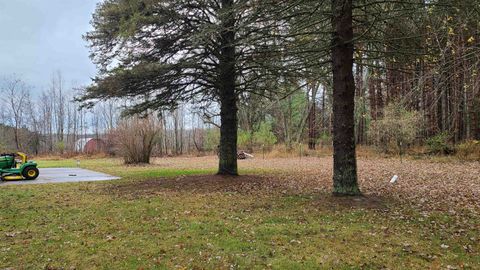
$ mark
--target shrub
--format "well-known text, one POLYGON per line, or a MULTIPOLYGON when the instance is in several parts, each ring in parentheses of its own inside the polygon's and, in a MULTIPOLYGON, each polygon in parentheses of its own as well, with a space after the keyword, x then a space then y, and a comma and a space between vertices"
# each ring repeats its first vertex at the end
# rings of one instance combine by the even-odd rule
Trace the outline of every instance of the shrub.
POLYGON ((6 151, 7 148, 3 142, 0 142, 0 153, 4 153, 8 151, 6 151))
POLYGON ((480 141, 476 140, 470 140, 457 146, 457 154, 459 158, 470 160, 480 160, 480 141))
POLYGON ((239 148, 244 149, 251 149, 252 145, 251 146, 252 140, 252 136, 250 132, 242 130, 239 130, 238 135, 237 143, 239 148))
POLYGON ((270 149, 277 141, 277 139, 275 135, 272 131, 272 126, 270 122, 262 122, 259 127, 259 128, 253 135, 255 143, 260 146, 270 149))
POLYGON ((421 115, 416 111, 409 111, 399 103, 391 103, 384 108, 384 117, 378 121, 373 121, 368 134, 370 138, 381 151, 385 153, 404 153, 406 148, 413 144, 421 128, 421 115))
POLYGON ((427 139, 426 142, 427 152, 430 154, 450 154, 454 152, 453 147, 449 144, 450 136, 447 132, 443 132, 427 139))
POLYGON ((63 154, 64 150, 65 152, 66 146, 64 141, 60 141, 56 143, 55 146, 55 147, 60 154, 63 154))
POLYGON ((119 154, 123 156, 126 164, 140 164, 144 163, 146 164, 150 163, 150 157, 156 141, 157 141, 158 131, 156 125, 157 121, 151 117, 144 118, 134 117, 122 119, 115 131, 115 138, 118 146, 119 154))
POLYGON ((322 145, 321 146, 321 147, 328 146, 332 146, 332 137, 329 133, 324 131, 325 132, 322 132, 318 140, 318 144, 322 145))
POLYGON ((206 132, 204 144, 204 149, 208 151, 217 151, 217 147, 219 146, 220 140, 220 130, 217 128, 209 128, 211 129, 207 129, 206 132))

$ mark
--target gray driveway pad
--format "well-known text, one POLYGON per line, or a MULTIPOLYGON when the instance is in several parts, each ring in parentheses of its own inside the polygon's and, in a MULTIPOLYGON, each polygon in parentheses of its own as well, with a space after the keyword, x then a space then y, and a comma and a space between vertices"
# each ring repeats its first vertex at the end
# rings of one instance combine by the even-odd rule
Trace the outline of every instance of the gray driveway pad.
POLYGON ((0 186, 5 185, 15 185, 38 184, 61 183, 90 182, 97 181, 101 181, 116 180, 121 178, 113 176, 107 174, 79 168, 44 168, 46 169, 39 168, 40 172, 39 176, 36 180, 30 181, 0 181, 0 186))

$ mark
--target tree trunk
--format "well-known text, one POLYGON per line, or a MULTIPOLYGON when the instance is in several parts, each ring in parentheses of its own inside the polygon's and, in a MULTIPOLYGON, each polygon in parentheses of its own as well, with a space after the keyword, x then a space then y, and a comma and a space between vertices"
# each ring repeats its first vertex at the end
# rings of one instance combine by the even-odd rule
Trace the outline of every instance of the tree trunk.
POLYGON ((317 93, 319 86, 319 84, 313 82, 312 89, 311 101, 309 101, 311 107, 310 107, 308 120, 309 122, 309 135, 308 146, 310 150, 315 150, 316 148, 317 132, 317 118, 316 120, 317 108, 316 99, 317 93))
POLYGON ((238 175, 237 162, 237 131, 238 127, 237 110, 237 97, 235 91, 236 72, 235 71, 235 29, 234 31, 235 21, 233 7, 233 0, 222 0, 222 7, 225 11, 223 15, 221 24, 222 28, 221 37, 221 55, 219 61, 219 79, 218 83, 221 106, 221 118, 218 174, 223 175, 238 175))
POLYGON ((310 150, 315 150, 316 148, 316 138, 317 134, 316 129, 316 101, 317 100, 313 99, 313 105, 310 110, 309 117, 309 137, 308 146, 310 150))
POLYGON ((334 194, 342 196, 349 195, 360 195, 357 179, 357 171, 355 147, 354 116, 354 106, 355 84, 353 74, 353 43, 352 8, 352 0, 332 0, 332 9, 333 13, 332 22, 333 33, 332 40, 333 98, 333 122, 334 166, 334 173, 333 177, 334 187, 334 194))
MULTIPOLYGON (((19 129, 17 124, 15 124, 14 131, 14 137, 16 149, 18 152, 21 148, 20 149, 19 137, 19 129)), ((16 119, 15 121, 17 121, 16 119)))

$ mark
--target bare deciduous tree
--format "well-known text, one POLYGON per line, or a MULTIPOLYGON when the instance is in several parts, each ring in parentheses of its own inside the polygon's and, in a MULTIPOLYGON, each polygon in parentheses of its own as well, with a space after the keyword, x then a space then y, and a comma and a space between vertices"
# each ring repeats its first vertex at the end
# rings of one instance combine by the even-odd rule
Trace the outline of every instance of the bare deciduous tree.
POLYGON ((2 106, 4 106, 5 110, 4 112, 7 117, 9 123, 14 129, 14 136, 15 146, 18 151, 22 148, 22 141, 20 137, 21 128, 23 128, 25 123, 27 114, 26 112, 26 108, 30 102, 30 95, 29 88, 25 82, 16 76, 14 76, 4 79, 3 85, 1 91, 4 97, 2 106))

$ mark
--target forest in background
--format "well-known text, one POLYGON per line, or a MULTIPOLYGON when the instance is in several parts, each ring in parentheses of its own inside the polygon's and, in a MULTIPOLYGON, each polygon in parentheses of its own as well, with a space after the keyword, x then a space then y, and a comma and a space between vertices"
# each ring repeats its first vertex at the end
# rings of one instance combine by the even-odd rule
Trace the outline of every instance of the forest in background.
MULTIPOLYGON (((428 152, 453 153, 458 145, 462 147, 477 147, 480 139, 480 78, 479 29, 480 14, 478 1, 439 1, 434 5, 422 1, 402 1, 375 5, 366 3, 355 8, 356 28, 355 67, 355 131, 357 144, 374 146, 382 152, 401 153, 412 146, 426 146, 428 152)), ((216 150, 219 138, 219 126, 218 104, 184 104, 173 110, 156 112, 144 119, 122 119, 121 112, 130 100, 111 100, 97 103, 93 108, 82 107, 74 98, 82 93, 82 87, 67 86, 59 71, 52 77, 50 86, 40 94, 32 94, 32 87, 19 76, 7 75, 1 81, 0 119, 1 151, 23 150, 33 154, 68 153, 77 152, 76 143, 79 139, 89 137, 102 138, 115 148, 119 137, 124 138, 132 127, 144 126, 152 135, 153 155, 177 155, 216 150)), ((309 149, 331 145, 332 119, 332 77, 327 68, 313 72, 305 71, 304 76, 295 81, 271 86, 281 88, 276 96, 245 92, 238 98, 239 148, 254 152, 260 149, 270 149, 275 145, 284 145, 288 151, 307 144, 309 149)), ((323 40, 310 40, 312 47, 325 45, 323 40)))

